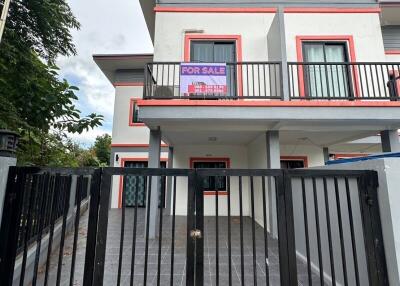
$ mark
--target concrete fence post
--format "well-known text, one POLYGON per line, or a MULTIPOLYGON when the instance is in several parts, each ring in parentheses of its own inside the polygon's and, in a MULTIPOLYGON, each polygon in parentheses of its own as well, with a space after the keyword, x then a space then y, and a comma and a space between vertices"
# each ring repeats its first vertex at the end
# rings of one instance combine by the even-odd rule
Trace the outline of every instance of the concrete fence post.
POLYGON ((16 166, 17 160, 16 155, 16 151, 18 136, 16 133, 5 130, 0 130, 0 224, 1 224, 3 208, 5 194, 9 167, 16 166))

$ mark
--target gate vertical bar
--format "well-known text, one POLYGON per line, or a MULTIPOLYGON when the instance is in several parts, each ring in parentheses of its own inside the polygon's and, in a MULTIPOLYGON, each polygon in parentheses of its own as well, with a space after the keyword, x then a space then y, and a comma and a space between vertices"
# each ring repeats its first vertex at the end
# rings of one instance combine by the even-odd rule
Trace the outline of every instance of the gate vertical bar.
POLYGON ((108 223, 109 205, 110 194, 111 188, 111 183, 112 175, 106 172, 107 168, 103 169, 103 175, 101 179, 100 192, 99 208, 98 213, 97 232, 96 243, 95 258, 93 278, 93 284, 91 285, 101 286, 103 285, 104 271, 105 258, 106 252, 106 244, 108 223))
POLYGON ((19 231, 20 223, 19 224, 24 193, 23 191, 25 176, 15 167, 10 167, 9 172, 4 203, 2 220, 0 232, 0 239, 3 243, 0 243, 0 280, 3 285, 11 286, 13 281, 14 267, 16 256, 16 251, 19 231))
MULTIPOLYGON (((196 261, 195 262, 195 286, 202 286, 204 282, 204 223, 204 199, 202 185, 202 178, 196 174, 195 200, 196 208, 196 219, 195 223, 196 225, 196 229, 201 231, 202 236, 196 239, 195 248, 196 252, 195 257, 196 261)), ((218 196, 218 194, 215 195, 218 196)))
POLYGON ((84 273, 83 286, 89 286, 93 285, 93 275, 95 264, 95 255, 97 235, 98 214, 100 195, 100 191, 102 175, 102 169, 96 169, 94 173, 91 181, 89 210, 88 229, 86 248, 85 259, 84 273))
POLYGON ((191 235, 191 231, 195 229, 195 194, 197 179, 196 181, 196 176, 194 172, 190 172, 188 175, 188 193, 187 216, 187 244, 186 267, 186 285, 194 285, 195 271, 195 243, 194 239, 192 239, 191 235))
POLYGON ((282 286, 294 286, 298 284, 297 279, 297 269, 296 258, 295 239, 293 209, 291 176, 289 175, 287 171, 283 171, 281 176, 274 177, 276 181, 277 205, 278 231, 278 237, 280 269, 280 278, 282 286))
POLYGON ((373 171, 367 171, 365 175, 361 176, 358 180, 358 188, 360 193, 359 197, 361 210, 363 228, 369 278, 370 285, 384 286, 389 285, 388 278, 385 254, 384 250, 380 216, 377 193, 378 183, 378 179, 377 172, 373 171))

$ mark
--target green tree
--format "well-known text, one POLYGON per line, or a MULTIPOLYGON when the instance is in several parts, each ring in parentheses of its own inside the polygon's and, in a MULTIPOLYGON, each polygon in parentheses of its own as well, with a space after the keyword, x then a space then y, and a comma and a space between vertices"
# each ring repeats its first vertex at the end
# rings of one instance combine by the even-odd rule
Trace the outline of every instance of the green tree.
POLYGON ((82 117, 75 104, 77 98, 76 93, 77 87, 72 86, 64 79, 59 79, 58 69, 55 63, 58 56, 69 56, 77 54, 72 40, 71 29, 79 29, 80 25, 74 16, 65 0, 12 0, 3 39, 0 45, 0 128, 4 128, 19 131, 22 137, 22 150, 29 149, 25 144, 31 145, 31 152, 36 149, 40 152, 31 158, 30 162, 35 162, 34 157, 38 155, 42 158, 48 142, 48 133, 56 132, 64 132, 79 133, 102 124, 103 117, 94 113, 82 117))
POLYGON ((95 154, 99 161, 102 165, 109 166, 110 162, 111 148, 111 136, 108 134, 104 134, 101 136, 97 136, 93 147, 95 154))

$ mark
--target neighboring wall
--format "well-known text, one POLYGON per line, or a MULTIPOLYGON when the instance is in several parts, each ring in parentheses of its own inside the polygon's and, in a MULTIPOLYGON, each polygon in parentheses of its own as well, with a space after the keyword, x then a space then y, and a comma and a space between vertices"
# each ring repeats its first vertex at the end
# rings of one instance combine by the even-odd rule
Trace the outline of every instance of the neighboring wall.
POLYGON ((389 277, 390 285, 400 285, 400 224, 398 223, 400 220, 400 210, 398 205, 400 201, 400 195, 399 191, 400 181, 400 160, 397 158, 387 158, 385 159, 371 160, 367 161, 332 165, 324 168, 335 169, 376 170, 378 173, 379 182, 378 194, 378 198, 381 220, 385 252, 389 277))

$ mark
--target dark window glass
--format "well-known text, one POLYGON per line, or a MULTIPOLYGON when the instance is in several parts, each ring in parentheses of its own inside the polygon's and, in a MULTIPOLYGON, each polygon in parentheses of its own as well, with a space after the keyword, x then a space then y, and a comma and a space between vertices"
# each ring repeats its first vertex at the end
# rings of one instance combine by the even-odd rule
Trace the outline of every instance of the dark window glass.
MULTIPOLYGON (((203 191, 226 191, 226 177, 216 176, 212 176, 204 178, 203 183, 203 191)), ((197 169, 204 168, 226 168, 226 162, 194 162, 193 167, 197 169)))
POLYGON ((284 169, 290 169, 303 168, 305 167, 304 162, 303 160, 281 160, 281 168, 284 169))
POLYGON ((132 123, 141 123, 143 122, 139 120, 138 111, 139 113, 138 107, 136 102, 133 102, 132 111, 132 123))

